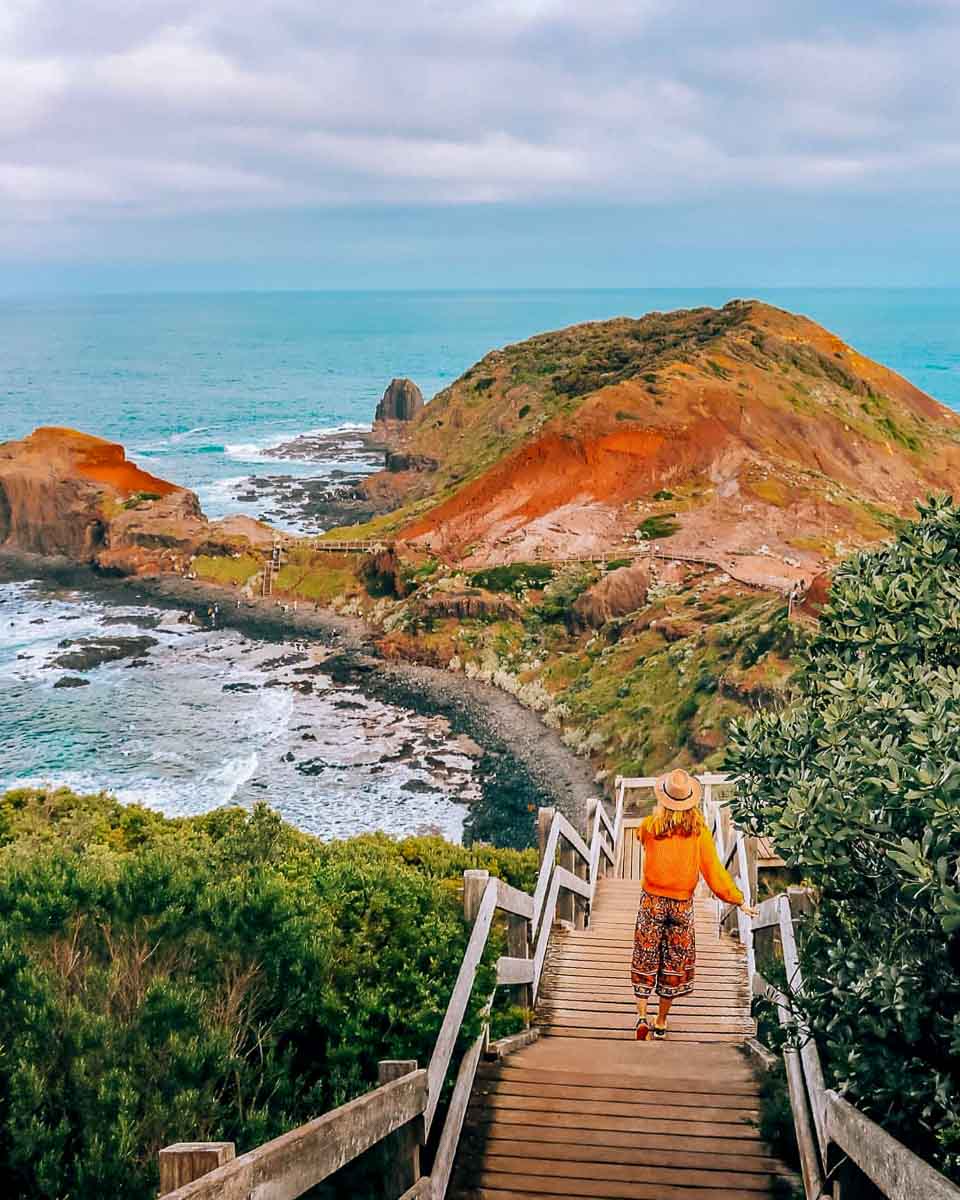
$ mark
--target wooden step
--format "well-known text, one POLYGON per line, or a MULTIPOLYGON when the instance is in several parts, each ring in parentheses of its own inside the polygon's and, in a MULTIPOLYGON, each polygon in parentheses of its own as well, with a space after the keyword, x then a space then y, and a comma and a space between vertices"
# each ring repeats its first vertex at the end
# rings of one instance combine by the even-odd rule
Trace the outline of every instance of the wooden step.
POLYGON ((769 1154, 769 1148, 764 1143, 736 1137, 691 1137, 685 1134, 644 1133, 630 1132, 621 1129, 599 1130, 588 1128, 578 1128, 574 1139, 569 1129, 546 1127, 537 1124, 512 1123, 496 1120, 465 1125, 464 1144, 471 1149, 481 1147, 494 1138, 521 1140, 545 1146, 555 1145, 583 1145, 585 1154, 594 1155, 603 1152, 608 1148, 633 1150, 639 1155, 650 1155, 650 1162, 656 1162, 664 1155, 679 1151, 690 1154, 692 1164, 739 1164, 738 1170, 784 1174, 787 1169, 769 1154))
POLYGON ((744 1200, 744 1191, 728 1188, 705 1189, 700 1187, 676 1186, 654 1183, 572 1179, 553 1176, 545 1178, 536 1174, 515 1174, 508 1172, 484 1170, 479 1179, 479 1187, 462 1194, 470 1200, 528 1200, 532 1195, 542 1200, 744 1200))
POLYGON ((666 1092, 654 1089, 641 1090, 593 1085, 572 1086, 567 1083, 500 1079, 479 1081, 476 1090, 476 1096, 492 1096, 540 1097, 581 1102, 620 1104, 636 1103, 697 1111, 704 1107, 722 1108, 729 1105, 732 1110, 756 1112, 756 1097, 748 1095, 730 1096, 724 1093, 696 1093, 666 1092))
MULTIPOLYGON (((743 1032, 747 1037, 754 1027, 753 1019, 735 1011, 729 1014, 714 1014, 702 1015, 694 1013, 671 1011, 668 1026, 669 1032, 743 1032)), ((545 1013, 544 1023, 553 1026, 585 1028, 589 1027, 634 1032, 636 1023, 636 1012, 620 1012, 582 1011, 562 1009, 554 1009, 545 1013)))
POLYGON ((769 1194, 771 1175, 737 1171, 706 1170, 685 1164, 682 1153, 675 1156, 671 1166, 647 1165, 638 1170, 634 1164, 618 1161, 585 1161, 554 1155, 548 1158, 542 1157, 542 1147, 513 1143, 510 1148, 520 1153, 501 1153, 496 1146, 488 1150, 484 1157, 484 1172, 511 1173, 535 1176, 542 1180, 550 1179, 567 1181, 598 1183, 602 1182, 630 1186, 637 1183, 720 1189, 769 1194))
MULTIPOLYGON (((605 1002, 622 1003, 633 1003, 634 994, 628 974, 614 986, 608 987, 566 976, 545 977, 541 986, 543 996, 552 1000, 564 998, 588 1000, 594 998, 605 1002)), ((724 985, 699 978, 695 982, 694 991, 676 1000, 677 1004, 691 1002, 706 1004, 716 1003, 720 1004, 743 1001, 749 1003, 749 994, 745 983, 724 985)))
MULTIPOLYGON (((512 1060, 515 1056, 494 1064, 480 1063, 476 1077, 481 1080, 497 1079, 540 1082, 573 1088, 581 1086, 596 1087, 614 1087, 628 1091, 646 1092, 651 1090, 649 1074, 633 1074, 625 1071, 617 1075, 559 1069, 528 1067, 512 1060)), ((752 1070, 745 1065, 733 1068, 726 1064, 721 1074, 714 1074, 709 1079, 702 1076, 686 1077, 671 1073, 665 1076, 657 1074, 655 1090, 662 1094, 691 1094, 716 1092, 722 1086, 723 1093, 731 1096, 744 1095, 755 1096, 759 1094, 759 1086, 752 1070)))
MULTIPOLYGON (((575 1109, 557 1110, 548 1105, 536 1109, 506 1102, 491 1102, 490 1098, 484 1098, 482 1103, 471 1103, 467 1111, 468 1120, 473 1124, 484 1121, 527 1125, 571 1131, 588 1129, 639 1134, 655 1137, 662 1135, 709 1139, 720 1138, 761 1142, 759 1131, 749 1122, 716 1122, 703 1118, 702 1114, 690 1114, 680 1117, 673 1117, 612 1113, 602 1110, 594 1113, 575 1109)), ((575 1131, 570 1138, 575 1139, 575 1131)))
MULTIPOLYGON (((541 1034, 548 1037, 575 1038, 583 1038, 601 1040, 609 1040, 636 1041, 634 1031, 607 1030, 601 1027, 589 1028, 574 1027, 563 1025, 545 1025, 541 1027, 541 1034)), ((755 1030, 748 1032, 725 1033, 689 1032, 671 1028, 667 1038, 672 1041, 705 1042, 725 1043, 742 1045, 746 1036, 755 1036, 755 1030)))
MULTIPOLYGON (((556 1019, 559 1015, 592 1014, 604 1017, 613 1016, 626 1016, 632 1023, 638 1013, 634 1002, 619 1004, 606 1004, 602 1002, 572 1001, 554 998, 538 1005, 537 1013, 547 1019, 556 1019)), ((751 1020, 751 1013, 749 1005, 731 1003, 726 1005, 685 1003, 678 1001, 671 1008, 671 1021, 681 1017, 740 1017, 751 1020)))

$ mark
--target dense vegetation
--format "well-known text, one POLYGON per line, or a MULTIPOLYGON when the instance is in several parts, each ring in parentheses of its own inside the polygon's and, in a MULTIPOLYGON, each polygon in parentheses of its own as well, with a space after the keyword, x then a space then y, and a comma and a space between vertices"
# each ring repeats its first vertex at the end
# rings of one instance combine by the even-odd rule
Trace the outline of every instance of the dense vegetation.
MULTIPOLYGON (((5 1197, 142 1200, 157 1194, 157 1149, 176 1140, 234 1140, 241 1152, 365 1090, 375 1079, 379 1058, 428 1059, 467 938, 457 887, 464 868, 482 866, 522 887, 532 887, 536 854, 456 846, 436 838, 390 839, 379 834, 325 844, 290 828, 268 809, 218 811, 203 817, 174 820, 103 797, 60 792, 13 791, 0 798, 0 1192, 5 1197)), ((488 996, 493 980, 489 964, 474 993, 488 996)))
POLYGON ((889 545, 848 559, 837 572, 819 635, 803 654, 799 700, 785 711, 768 711, 733 729, 727 767, 745 778, 735 810, 740 823, 773 836, 782 854, 801 869, 818 892, 818 909, 802 941, 805 991, 797 1004, 820 1046, 829 1076, 856 1104, 951 1176, 960 1180, 960 640, 960 509, 950 498, 935 498, 920 507, 920 517, 889 545))

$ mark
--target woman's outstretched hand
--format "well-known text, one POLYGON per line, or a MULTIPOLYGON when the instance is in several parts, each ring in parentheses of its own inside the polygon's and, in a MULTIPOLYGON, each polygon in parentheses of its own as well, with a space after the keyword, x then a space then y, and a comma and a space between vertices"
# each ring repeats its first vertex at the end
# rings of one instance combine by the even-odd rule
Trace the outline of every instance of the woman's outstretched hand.
POLYGON ((759 908, 755 906, 746 904, 739 905, 741 911, 748 917, 755 920, 759 915, 759 908))

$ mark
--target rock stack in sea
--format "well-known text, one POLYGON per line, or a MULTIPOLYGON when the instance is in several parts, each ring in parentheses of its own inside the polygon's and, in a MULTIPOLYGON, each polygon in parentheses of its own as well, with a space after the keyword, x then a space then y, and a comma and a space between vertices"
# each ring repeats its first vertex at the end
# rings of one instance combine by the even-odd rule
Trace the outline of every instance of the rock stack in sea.
POLYGON ((402 448, 406 441, 410 425, 424 408, 424 401, 421 391, 410 378, 394 378, 387 386, 377 406, 372 429, 375 439, 390 452, 402 448))
POLYGON ((422 393, 415 383, 408 378, 394 378, 387 387, 377 407, 375 418, 375 422, 409 422, 425 407, 422 393))

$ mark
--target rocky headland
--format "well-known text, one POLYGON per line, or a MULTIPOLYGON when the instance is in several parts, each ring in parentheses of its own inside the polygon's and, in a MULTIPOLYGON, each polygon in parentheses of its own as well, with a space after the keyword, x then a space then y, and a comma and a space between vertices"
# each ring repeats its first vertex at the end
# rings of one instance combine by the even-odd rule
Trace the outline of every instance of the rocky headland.
MULTIPOLYGON (((298 482, 323 524, 342 523, 319 540, 282 539, 277 559, 271 526, 245 518, 207 521, 192 493, 138 470, 119 447, 70 430, 46 429, 0 448, 0 540, 5 551, 80 564, 98 575, 201 601, 215 596, 230 619, 345 632, 374 674, 387 662, 431 670, 447 690, 491 684, 537 714, 560 743, 588 759, 600 780, 677 763, 717 763, 731 718, 786 694, 793 652, 827 593, 830 567, 840 556, 885 537, 910 515, 916 497, 952 488, 960 461, 960 417, 809 320, 748 300, 725 306, 576 326, 492 352, 426 405, 409 380, 393 381, 380 404, 372 431, 349 433, 355 455, 382 456, 383 469, 327 481, 325 496, 298 482), (344 539, 377 543, 367 555, 337 550, 344 539)), ((330 443, 307 435, 273 451, 278 460, 330 456, 330 443)))

